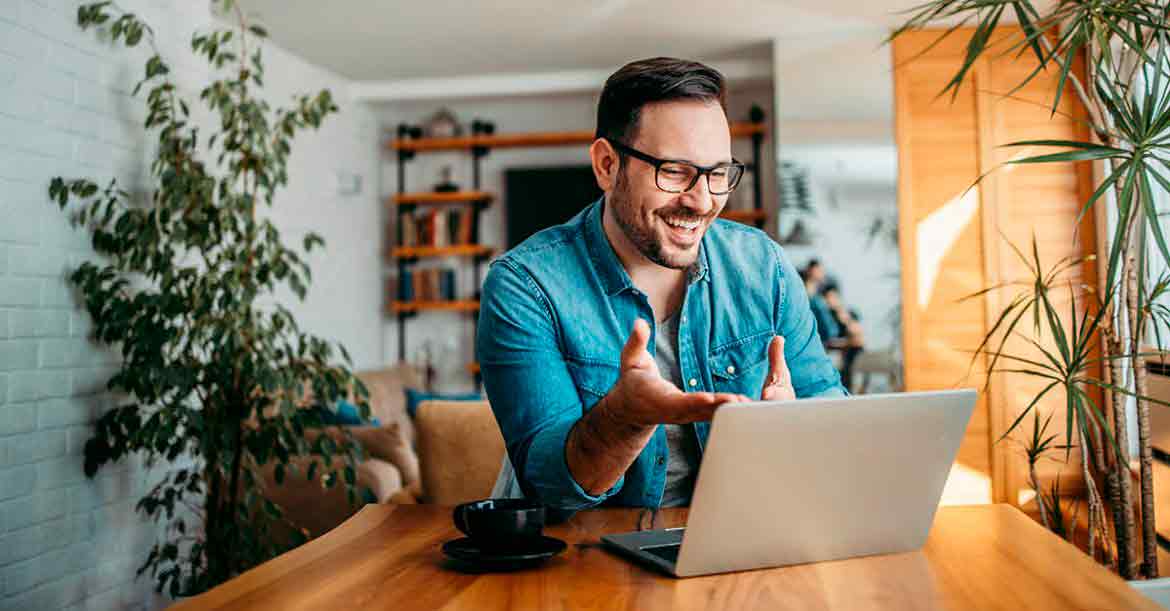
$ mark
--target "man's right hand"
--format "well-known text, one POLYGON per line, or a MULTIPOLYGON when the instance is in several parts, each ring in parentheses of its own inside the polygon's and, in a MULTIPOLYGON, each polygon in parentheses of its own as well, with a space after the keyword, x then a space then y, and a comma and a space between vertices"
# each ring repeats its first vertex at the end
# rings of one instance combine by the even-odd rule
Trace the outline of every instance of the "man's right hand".
POLYGON ((716 409, 722 404, 751 400, 746 396, 730 393, 684 392, 662 377, 656 362, 647 350, 650 333, 649 325, 643 319, 638 319, 621 353, 619 379, 608 395, 605 407, 609 417, 620 423, 632 426, 651 426, 661 424, 682 424, 711 420, 716 409))
POLYGON ((681 424, 711 419, 717 407, 725 403, 750 400, 744 395, 702 392, 685 393, 662 377, 655 361, 646 350, 650 334, 649 325, 639 318, 622 351, 620 377, 611 390, 577 422, 567 438, 565 458, 571 475, 587 493, 597 495, 612 487, 638 456, 659 424, 681 424))

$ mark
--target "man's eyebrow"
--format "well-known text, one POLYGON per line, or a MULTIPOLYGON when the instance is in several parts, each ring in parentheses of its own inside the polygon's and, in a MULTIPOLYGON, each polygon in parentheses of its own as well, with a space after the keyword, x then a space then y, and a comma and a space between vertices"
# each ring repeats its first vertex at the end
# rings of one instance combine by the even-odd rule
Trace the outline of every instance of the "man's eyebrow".
POLYGON ((730 164, 736 162, 735 158, 732 156, 716 162, 712 164, 702 164, 687 158, 682 157, 662 156, 661 158, 668 161, 675 161, 684 162, 703 167, 713 167, 724 164, 730 164))

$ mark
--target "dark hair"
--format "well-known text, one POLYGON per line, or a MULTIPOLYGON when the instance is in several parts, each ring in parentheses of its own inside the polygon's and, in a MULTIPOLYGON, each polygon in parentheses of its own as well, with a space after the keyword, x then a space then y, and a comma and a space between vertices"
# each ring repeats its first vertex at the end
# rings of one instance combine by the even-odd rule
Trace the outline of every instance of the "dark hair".
POLYGON ((840 295, 840 289, 839 285, 835 282, 831 281, 827 281, 821 286, 819 290, 819 294, 823 296, 828 294, 830 292, 836 292, 840 295))
POLYGON ((805 269, 810 271, 814 267, 821 266, 819 259, 813 258, 807 262, 805 269))
POLYGON ((718 102, 726 114, 726 99, 725 78, 716 70, 698 62, 666 57, 656 57, 628 63, 609 77, 604 86, 598 104, 595 138, 610 138, 628 144, 633 138, 639 126, 640 111, 645 104, 686 99, 718 102))

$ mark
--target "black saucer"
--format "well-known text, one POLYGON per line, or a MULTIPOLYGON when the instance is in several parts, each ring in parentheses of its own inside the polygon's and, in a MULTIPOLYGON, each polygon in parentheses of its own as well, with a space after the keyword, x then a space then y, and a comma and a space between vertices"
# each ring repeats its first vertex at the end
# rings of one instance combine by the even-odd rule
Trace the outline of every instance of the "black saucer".
POLYGON ((447 556, 479 570, 500 571, 516 570, 537 565, 553 557, 566 549, 567 545, 564 541, 552 537, 542 536, 521 547, 505 550, 483 550, 470 538, 465 537, 449 541, 443 544, 442 549, 447 556))

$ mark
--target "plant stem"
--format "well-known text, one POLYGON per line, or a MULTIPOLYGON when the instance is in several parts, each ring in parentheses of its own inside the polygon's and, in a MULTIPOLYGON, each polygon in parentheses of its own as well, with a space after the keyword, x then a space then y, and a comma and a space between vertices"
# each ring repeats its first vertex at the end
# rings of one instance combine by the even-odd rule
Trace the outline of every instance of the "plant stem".
POLYGON ((1039 484, 1034 461, 1030 461, 1029 468, 1029 477, 1031 486, 1036 493, 1040 516, 1044 527, 1050 531, 1054 531, 1047 514, 1046 504, 1043 491, 1039 484))

